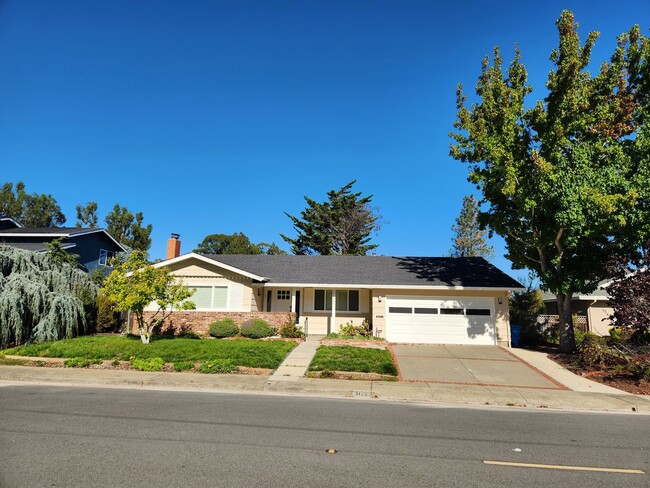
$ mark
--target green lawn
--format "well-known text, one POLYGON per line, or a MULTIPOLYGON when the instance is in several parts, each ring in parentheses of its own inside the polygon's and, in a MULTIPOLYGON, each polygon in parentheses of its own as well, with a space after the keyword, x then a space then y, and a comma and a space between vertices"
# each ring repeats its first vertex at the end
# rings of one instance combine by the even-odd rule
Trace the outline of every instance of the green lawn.
POLYGON ((375 373, 392 375, 397 376, 397 369, 394 363, 390 352, 386 350, 348 346, 321 346, 318 350, 309 367, 309 371, 341 371, 375 373))
POLYGON ((149 345, 142 344, 139 338, 115 336, 86 336, 77 338, 39 344, 32 344, 5 350, 2 354, 42 357, 61 357, 66 358, 79 357, 88 359, 129 360, 133 357, 140 359, 159 357, 168 362, 214 360, 228 360, 237 366, 253 367, 275 369, 297 344, 293 341, 262 341, 249 339, 223 340, 168 338, 155 338, 149 345))

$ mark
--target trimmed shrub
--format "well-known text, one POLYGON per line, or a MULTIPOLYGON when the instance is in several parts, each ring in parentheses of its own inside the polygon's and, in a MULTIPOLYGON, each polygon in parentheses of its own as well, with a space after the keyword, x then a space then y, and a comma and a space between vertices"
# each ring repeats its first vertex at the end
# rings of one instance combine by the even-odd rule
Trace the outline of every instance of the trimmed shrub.
POLYGON ((219 338, 223 338, 235 336, 239 333, 239 328, 235 322, 232 318, 225 318, 218 321, 213 322, 209 327, 209 333, 212 337, 219 338))
POLYGON ((240 334, 244 337, 256 339, 265 337, 269 337, 275 335, 276 333, 275 329, 270 326, 267 322, 261 319, 250 319, 245 321, 241 328, 240 334))
POLYGON ((211 374, 226 373, 230 373, 237 370, 238 368, 232 361, 228 360, 210 360, 202 362, 199 368, 199 372, 204 373, 211 374))
POLYGON ((154 358, 140 359, 134 358, 131 362, 132 368, 142 371, 161 371, 164 367, 164 362, 162 358, 158 357, 152 357, 154 358))

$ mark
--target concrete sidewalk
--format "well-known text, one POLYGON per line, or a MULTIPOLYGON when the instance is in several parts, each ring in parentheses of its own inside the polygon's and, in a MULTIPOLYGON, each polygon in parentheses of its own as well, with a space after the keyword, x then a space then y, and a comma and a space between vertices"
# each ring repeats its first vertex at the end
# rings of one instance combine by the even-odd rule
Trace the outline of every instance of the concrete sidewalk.
POLYGON ((237 375, 209 375, 194 373, 164 373, 112 370, 10 366, 0 366, 0 386, 29 384, 87 387, 132 388, 143 389, 232 393, 246 393, 337 398, 357 398, 445 405, 519 407, 566 410, 650 414, 650 398, 622 393, 607 393, 508 387, 398 382, 319 379, 301 377, 293 381, 281 381, 271 376, 237 375))

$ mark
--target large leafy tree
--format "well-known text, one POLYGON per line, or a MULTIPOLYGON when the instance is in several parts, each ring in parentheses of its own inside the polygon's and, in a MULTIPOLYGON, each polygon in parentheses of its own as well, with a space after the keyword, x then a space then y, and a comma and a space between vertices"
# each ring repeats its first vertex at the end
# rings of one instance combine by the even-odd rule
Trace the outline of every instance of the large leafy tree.
POLYGON ((460 214, 452 228, 455 235, 452 239, 453 246, 449 254, 453 257, 474 257, 479 256, 490 260, 494 254, 494 247, 488 244, 488 231, 481 226, 478 220, 479 212, 479 208, 478 203, 474 196, 464 196, 463 205, 460 214))
POLYGON ((492 63, 485 57, 476 89, 478 101, 468 107, 461 85, 457 93, 458 117, 450 153, 454 158, 470 164, 470 181, 476 184, 489 208, 480 214, 481 222, 503 237, 507 245, 507 256, 517 268, 528 268, 535 271, 544 287, 557 296, 560 319, 560 339, 562 351, 571 351, 575 348, 570 301, 574 293, 592 291, 605 274, 604 264, 613 253, 625 254, 643 242, 650 222, 648 218, 650 178, 648 111, 650 75, 648 62, 650 45, 637 26, 619 36, 617 48, 609 61, 603 63, 595 77, 586 70, 598 33, 592 31, 582 45, 572 12, 564 11, 558 20, 559 46, 550 53, 553 66, 546 84, 547 96, 529 108, 524 101, 533 89, 527 83, 527 74, 518 50, 505 72, 499 49, 495 48, 492 63))
POLYGON ((291 219, 294 229, 298 234, 296 238, 291 238, 281 234, 282 238, 292 246, 292 252, 299 255, 310 254, 330 255, 334 254, 349 255, 364 255, 377 248, 378 244, 370 243, 372 233, 378 231, 380 227, 379 222, 380 218, 371 207, 372 195, 362 197, 360 193, 352 193, 352 187, 357 181, 352 181, 338 190, 332 190, 326 194, 328 198, 325 202, 320 203, 306 196, 307 208, 301 212, 300 218, 285 213, 291 219))
POLYGON ((97 216, 98 204, 92 201, 84 205, 76 205, 76 209, 77 217, 76 227, 81 228, 85 227, 88 228, 96 228, 98 225, 98 214, 97 216))
POLYGON ((106 230, 110 234, 120 243, 134 250, 147 251, 151 244, 151 240, 152 224, 143 226, 143 214, 140 212, 134 214, 125 207, 115 204, 112 210, 106 215, 105 220, 107 226, 106 230))
POLYGON ((157 268, 147 262, 146 255, 143 251, 134 251, 126 261, 116 266, 104 283, 103 294, 114 303, 115 309, 132 313, 137 323, 142 342, 148 344, 155 326, 164 321, 175 310, 189 310, 195 308, 194 302, 186 300, 195 292, 176 279, 165 266, 157 268), (156 310, 150 315, 145 316, 144 309, 153 303, 157 306, 156 310))
POLYGON ((57 202, 51 194, 30 194, 25 191, 25 186, 23 182, 18 182, 14 187, 13 183, 6 182, 0 191, 0 217, 11 217, 21 224, 26 227, 52 227, 65 224, 66 218, 57 202))
POLYGON ((287 254, 274 243, 269 244, 265 243, 254 244, 250 240, 243 232, 229 234, 211 234, 206 236, 194 251, 201 254, 246 254, 250 255, 265 254, 287 254))

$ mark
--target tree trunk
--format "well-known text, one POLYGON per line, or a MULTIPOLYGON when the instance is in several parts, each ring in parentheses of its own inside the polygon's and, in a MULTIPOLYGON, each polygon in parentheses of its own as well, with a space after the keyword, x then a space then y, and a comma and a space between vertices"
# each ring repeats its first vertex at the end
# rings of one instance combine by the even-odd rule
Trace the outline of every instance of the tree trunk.
POLYGON ((573 353, 576 349, 574 332, 571 308, 571 304, 572 294, 556 295, 559 319, 560 347, 561 352, 568 353, 573 353))

